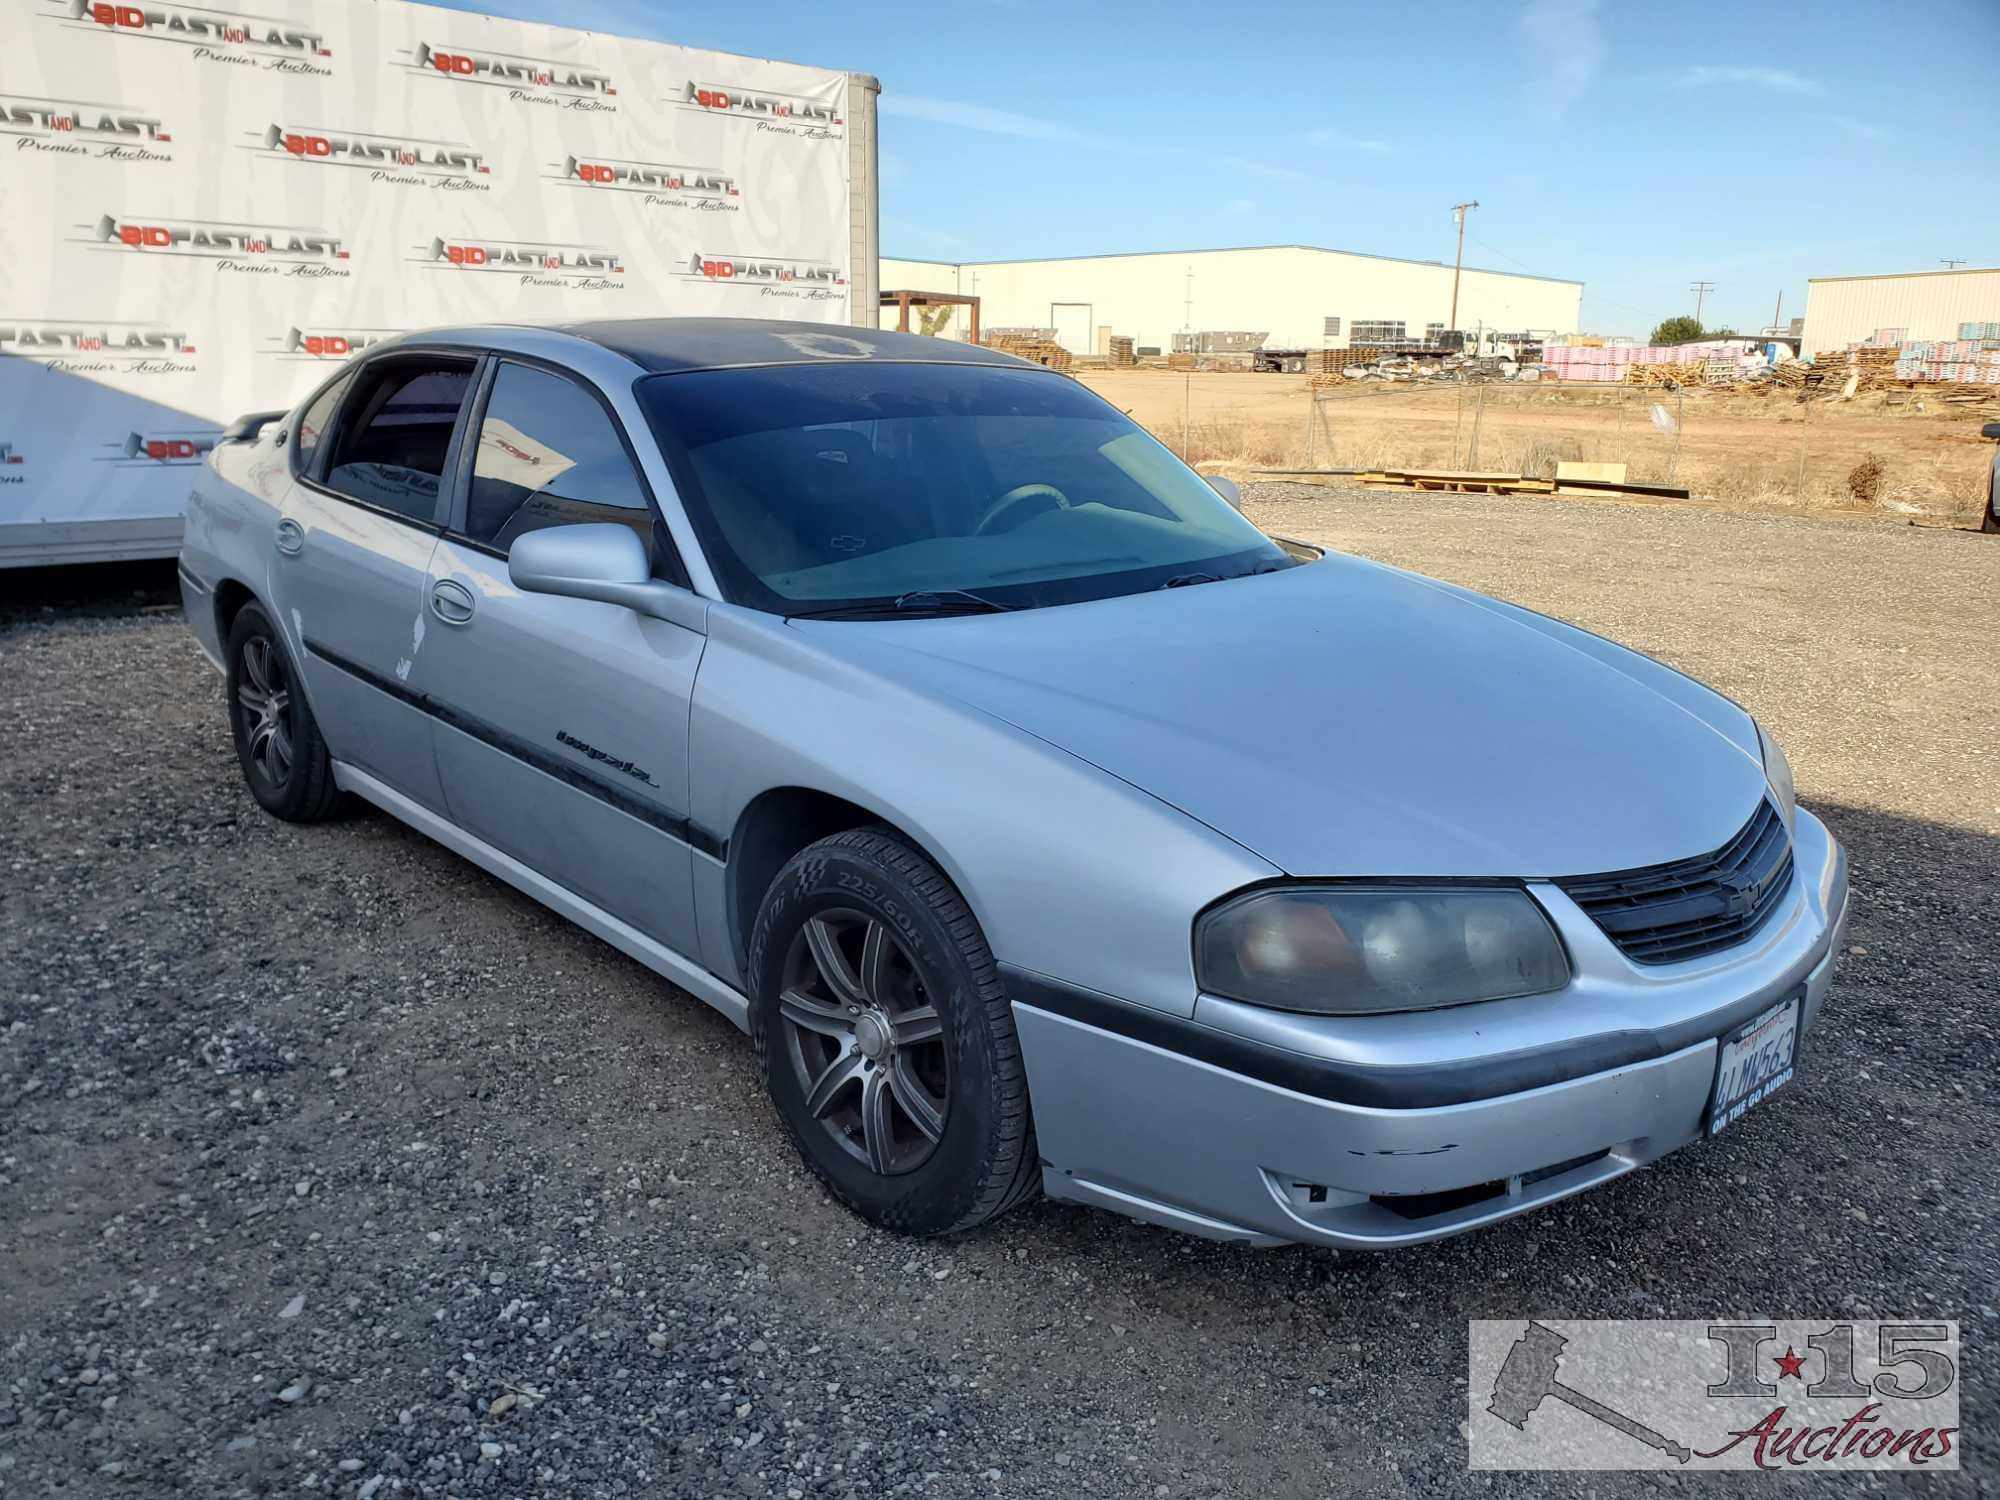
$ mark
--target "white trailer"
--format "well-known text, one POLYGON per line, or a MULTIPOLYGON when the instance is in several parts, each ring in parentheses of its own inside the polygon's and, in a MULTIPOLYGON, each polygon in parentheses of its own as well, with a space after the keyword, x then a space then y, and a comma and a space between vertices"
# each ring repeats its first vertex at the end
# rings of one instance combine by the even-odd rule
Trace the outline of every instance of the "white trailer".
POLYGON ((877 316, 876 80, 869 77, 389 0, 257 0, 247 9, 163 0, 12 0, 0 14, 0 474, 0 567, 174 555, 190 473, 234 416, 293 403, 350 353, 395 332, 437 324, 679 314, 785 317, 874 326, 877 316))

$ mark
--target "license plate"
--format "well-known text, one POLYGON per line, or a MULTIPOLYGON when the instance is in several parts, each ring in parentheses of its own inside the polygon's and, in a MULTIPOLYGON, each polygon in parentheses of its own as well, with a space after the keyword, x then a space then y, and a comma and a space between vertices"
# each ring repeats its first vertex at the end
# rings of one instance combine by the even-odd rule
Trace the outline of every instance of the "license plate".
POLYGON ((1764 1012, 1724 1040, 1720 1053, 1708 1121, 1708 1134, 1715 1135, 1792 1078, 1794 1069, 1800 1008, 1800 997, 1794 996, 1764 1012))

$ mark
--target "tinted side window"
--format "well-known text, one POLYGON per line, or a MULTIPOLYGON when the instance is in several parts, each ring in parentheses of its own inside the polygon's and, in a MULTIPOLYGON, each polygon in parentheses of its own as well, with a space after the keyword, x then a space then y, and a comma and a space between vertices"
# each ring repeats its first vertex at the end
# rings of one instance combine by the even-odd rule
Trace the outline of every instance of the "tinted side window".
POLYGON ((505 552, 521 534, 540 528, 571 523, 609 522, 631 526, 652 549, 652 519, 643 488, 611 417, 592 395, 571 380, 534 368, 509 363, 501 365, 494 380, 479 435, 467 508, 465 535, 505 552))
POLYGON ((471 366, 435 366, 397 361, 371 374, 347 409, 325 479, 327 487, 366 503, 425 521, 434 520, 442 475, 454 427, 471 385, 471 366))
POLYGON ((332 420, 337 405, 353 379, 351 372, 336 379, 306 408, 299 421, 295 436, 293 467, 295 473, 306 471, 311 465, 315 454, 332 420))

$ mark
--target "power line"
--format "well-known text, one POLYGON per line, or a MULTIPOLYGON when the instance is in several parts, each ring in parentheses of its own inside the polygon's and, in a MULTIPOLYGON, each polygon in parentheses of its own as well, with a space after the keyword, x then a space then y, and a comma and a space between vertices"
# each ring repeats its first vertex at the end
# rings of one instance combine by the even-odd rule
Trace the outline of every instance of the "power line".
POLYGON ((1707 292, 1715 289, 1716 284, 1704 281, 1692 283, 1690 289, 1695 292, 1697 299, 1695 308, 1694 319, 1697 326, 1701 326, 1701 315, 1703 302, 1707 292))
POLYGON ((1963 259, 1941 258, 1942 263, 1949 269, 1955 269, 1956 267, 1968 263, 1963 259))

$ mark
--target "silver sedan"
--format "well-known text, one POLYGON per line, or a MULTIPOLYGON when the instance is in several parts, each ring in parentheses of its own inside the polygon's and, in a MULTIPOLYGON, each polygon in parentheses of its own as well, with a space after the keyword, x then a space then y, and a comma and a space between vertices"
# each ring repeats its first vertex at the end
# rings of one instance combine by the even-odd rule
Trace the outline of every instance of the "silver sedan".
POLYGON ((188 624, 222 671, 243 776, 265 810, 305 823, 369 801, 620 948, 750 1032, 779 1121, 827 1189, 876 1223, 917 1234, 966 1229, 1041 1191, 1218 1239, 1384 1247, 1456 1232, 1589 1188, 1729 1125, 1786 1083, 1827 990, 1848 902, 1843 851, 1795 797, 1784 755, 1740 706, 1654 661, 1555 620, 1439 582, 1265 535, 1153 438, 1071 379, 962 342, 776 322, 653 319, 540 330, 477 326, 402 337, 366 350, 292 411, 243 418, 216 449, 189 502, 182 570, 188 624))

